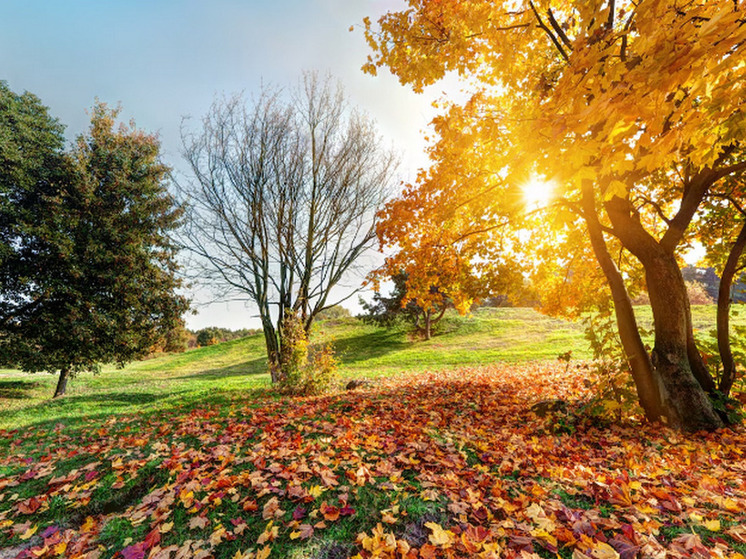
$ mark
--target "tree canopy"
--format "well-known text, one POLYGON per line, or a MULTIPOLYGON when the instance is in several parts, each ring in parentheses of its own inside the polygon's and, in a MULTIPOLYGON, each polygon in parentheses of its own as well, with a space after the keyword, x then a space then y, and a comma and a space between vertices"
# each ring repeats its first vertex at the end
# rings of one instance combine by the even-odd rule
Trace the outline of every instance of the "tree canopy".
MULTIPOLYGON (((366 36, 373 51, 365 68, 372 73, 384 66, 417 90, 455 71, 473 85, 473 95, 464 105, 452 105, 434 123, 437 139, 429 152, 435 165, 390 206, 383 228, 395 243, 398 228, 419 218, 417 249, 428 244, 447 245, 463 255, 462 246, 494 264, 494 246, 506 246, 526 263, 535 259, 537 246, 547 261, 567 272, 552 274, 564 285, 601 275, 614 301, 620 335, 646 416, 690 430, 717 427, 722 423, 706 395, 716 389, 694 341, 686 289, 679 268, 680 257, 695 232, 691 225, 707 194, 717 191, 724 178, 746 170, 746 161, 735 156, 746 131, 743 112, 746 28, 742 3, 729 0, 681 2, 658 0, 636 3, 610 0, 605 2, 409 0, 406 10, 388 13, 376 23, 366 20, 366 36), (643 278, 655 315, 655 346, 650 356, 642 343, 628 293, 643 278), (526 211, 521 190, 534 174, 556 185, 553 199, 540 218, 526 211), (532 230, 532 245, 519 231, 532 230), (448 237, 436 228, 442 222, 448 237)), ((426 268, 426 259, 405 246, 412 261, 426 268)), ((591 282, 577 292, 599 293, 591 282)))

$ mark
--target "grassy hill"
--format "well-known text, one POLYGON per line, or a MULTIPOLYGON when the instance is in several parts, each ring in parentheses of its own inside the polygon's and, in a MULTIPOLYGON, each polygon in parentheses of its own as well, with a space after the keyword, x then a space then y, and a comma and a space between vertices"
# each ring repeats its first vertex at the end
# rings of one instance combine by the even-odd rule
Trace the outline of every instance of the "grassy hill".
MULTIPOLYGON (((49 400, 57 377, 46 374, 29 375, 14 371, 0 371, 0 428, 11 428, 47 421, 159 409, 201 400, 222 393, 228 394, 263 388, 269 386, 263 338, 259 335, 176 354, 167 354, 127 365, 123 370, 108 366, 98 375, 84 374, 70 381, 67 397, 54 401, 49 400)), ((389 330, 367 325, 354 318, 323 321, 316 326, 312 339, 316 343, 332 342, 339 359, 341 378, 386 376, 406 371, 441 370, 457 367, 472 367, 493 363, 553 360, 561 353, 572 350, 574 359, 588 359, 590 355, 583 333, 583 323, 554 319, 527 308, 483 308, 464 318, 452 312, 446 315, 432 340, 426 341, 413 338, 406 327, 389 330)), ((693 309, 695 328, 707 332, 714 323, 714 306, 700 306, 693 309)), ((647 328, 651 327, 650 309, 641 308, 641 323, 647 328)))

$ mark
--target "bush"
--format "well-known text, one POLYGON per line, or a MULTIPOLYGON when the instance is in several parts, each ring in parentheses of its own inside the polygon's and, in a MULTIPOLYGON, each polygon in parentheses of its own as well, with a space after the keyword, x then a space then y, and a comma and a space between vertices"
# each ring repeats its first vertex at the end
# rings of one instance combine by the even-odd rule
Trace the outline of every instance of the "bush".
POLYGON ((349 310, 339 305, 335 305, 321 311, 317 316, 317 320, 334 320, 351 317, 351 314, 349 310))
POLYGON ((586 329, 585 334, 593 354, 593 360, 589 368, 589 378, 584 382, 591 391, 590 399, 584 406, 583 413, 596 419, 620 422, 623 416, 632 413, 639 413, 637 396, 627 360, 618 337, 616 323, 610 306, 606 306, 589 315, 586 319, 586 329))
POLYGON ((193 334, 195 337, 195 343, 193 344, 189 341, 189 347, 203 347, 249 336, 261 332, 261 330, 255 329, 240 329, 234 331, 226 328, 216 327, 208 327, 197 331, 193 334))
POLYGON ((288 313, 282 323, 283 335, 283 346, 280 352, 280 374, 279 389, 281 393, 297 395, 315 395, 328 391, 333 384, 337 374, 337 361, 330 345, 323 346, 309 355, 309 343, 301 320, 297 313, 288 313))
POLYGON ((690 304, 695 305, 702 305, 714 303, 714 300, 709 294, 706 289, 705 285, 700 282, 694 281, 686 281, 686 286, 690 304))

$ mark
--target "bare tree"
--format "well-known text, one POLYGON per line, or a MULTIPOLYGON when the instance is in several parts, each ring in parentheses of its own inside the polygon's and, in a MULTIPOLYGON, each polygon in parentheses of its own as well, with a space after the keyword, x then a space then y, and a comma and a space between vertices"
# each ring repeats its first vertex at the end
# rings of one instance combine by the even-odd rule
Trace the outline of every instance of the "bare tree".
POLYGON ((320 79, 314 74, 307 74, 288 102, 278 91, 264 89, 258 99, 248 106, 240 96, 216 101, 202 123, 202 131, 195 134, 182 133, 184 153, 196 179, 184 190, 192 213, 186 234, 188 246, 201 266, 203 275, 225 294, 243 294, 259 308, 273 380, 279 380, 278 361, 283 342, 281 323, 287 312, 298 313, 308 334, 317 313, 342 301, 330 301, 330 294, 375 239, 375 216, 391 183, 395 164, 392 152, 385 151, 371 121, 349 110, 339 87, 334 87, 329 78, 320 79))

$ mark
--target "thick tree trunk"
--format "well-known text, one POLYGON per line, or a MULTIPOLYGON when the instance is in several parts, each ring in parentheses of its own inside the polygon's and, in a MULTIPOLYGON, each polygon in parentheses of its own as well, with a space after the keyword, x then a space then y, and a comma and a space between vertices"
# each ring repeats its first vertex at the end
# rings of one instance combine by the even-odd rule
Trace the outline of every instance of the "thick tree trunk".
POLYGON ((426 311, 424 318, 424 334, 425 340, 431 340, 431 311, 426 311))
POLYGON ((652 356, 655 377, 660 391, 663 413, 671 426, 685 431, 712 430, 722 426, 722 421, 714 409, 704 387, 711 386, 712 381, 701 363, 701 357, 693 342, 691 315, 686 287, 674 254, 683 234, 714 175, 704 173, 689 182, 679 211, 669 224, 669 228, 660 240, 650 235, 643 226, 638 213, 627 198, 614 197, 604 204, 613 227, 613 233, 629 251, 633 253, 643 266, 654 318, 655 344, 652 356))
POLYGON ((684 281, 674 256, 661 250, 655 256, 646 255, 641 260, 645 269, 646 279, 655 325, 655 345, 652 356, 652 360, 661 391, 664 413, 672 426, 688 431, 709 430, 721 427, 722 423, 701 383, 696 377, 690 362, 690 340, 691 319, 688 299, 684 281))
POLYGON ((736 374, 734 358, 731 350, 729 330, 729 316, 731 300, 731 289, 733 280, 738 269, 738 263, 746 245, 746 221, 742 227, 736 240, 731 249, 722 274, 719 288, 717 306, 717 334, 718 348, 723 368, 723 372, 718 388, 721 393, 728 396, 732 387, 736 374))
POLYGON ((659 421, 663 412, 659 389, 654 377, 652 362, 641 339, 632 304, 621 274, 609 253, 598 218, 593 197, 592 184, 586 184, 583 188, 583 203, 585 218, 592 246, 596 259, 604 274, 611 289, 619 336, 632 373, 639 401, 648 421, 659 421))
POLYGON ((53 398, 61 397, 65 394, 66 390, 67 383, 69 378, 69 369, 61 369, 53 398))

